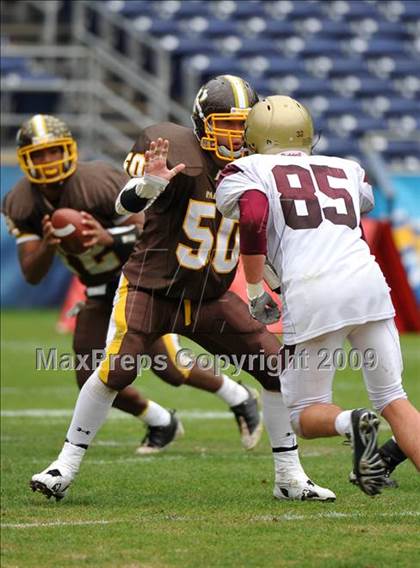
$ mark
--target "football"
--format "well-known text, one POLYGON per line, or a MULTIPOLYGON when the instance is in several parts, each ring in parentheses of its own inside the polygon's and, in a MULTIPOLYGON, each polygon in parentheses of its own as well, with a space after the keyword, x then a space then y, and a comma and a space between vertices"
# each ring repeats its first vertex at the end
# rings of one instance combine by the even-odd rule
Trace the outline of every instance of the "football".
POLYGON ((61 246, 64 251, 71 254, 79 254, 85 251, 84 242, 84 237, 82 233, 84 229, 82 214, 78 211, 70 208, 59 208, 51 215, 51 222, 54 228, 54 235, 61 239, 61 246))

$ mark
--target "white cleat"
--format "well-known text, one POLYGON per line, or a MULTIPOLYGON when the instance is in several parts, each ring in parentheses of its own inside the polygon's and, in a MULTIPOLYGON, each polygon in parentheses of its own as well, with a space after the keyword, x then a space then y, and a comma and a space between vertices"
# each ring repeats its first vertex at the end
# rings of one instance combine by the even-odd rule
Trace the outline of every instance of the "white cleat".
POLYGON ((275 482, 273 494, 276 499, 283 500, 316 501, 321 501, 332 502, 336 500, 336 495, 329 489, 318 486, 305 476, 306 477, 298 477, 279 482, 275 482))
POLYGON ((44 494, 49 500, 52 496, 58 501, 64 498, 68 489, 74 478, 74 474, 70 472, 68 468, 64 466, 57 461, 54 461, 51 465, 41 472, 32 476, 30 483, 30 486, 35 493, 37 491, 44 494))

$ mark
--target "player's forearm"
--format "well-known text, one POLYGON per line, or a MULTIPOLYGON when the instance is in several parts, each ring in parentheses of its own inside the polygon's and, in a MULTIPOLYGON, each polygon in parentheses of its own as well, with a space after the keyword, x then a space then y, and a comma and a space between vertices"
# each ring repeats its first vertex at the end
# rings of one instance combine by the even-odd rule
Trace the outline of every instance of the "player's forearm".
POLYGON ((38 284, 47 274, 53 262, 56 248, 54 247, 48 246, 43 242, 40 241, 36 249, 32 250, 19 251, 19 259, 22 272, 26 281, 31 284, 34 285, 38 284))
POLYGON ((169 182, 162 178, 146 174, 145 176, 129 180, 118 196, 115 205, 116 212, 120 215, 125 215, 131 213, 138 213, 147 209, 159 196, 165 189, 169 182))
POLYGON ((265 255, 246 255, 242 254, 241 256, 244 270, 244 273, 247 284, 262 284, 264 272, 265 259, 265 255))

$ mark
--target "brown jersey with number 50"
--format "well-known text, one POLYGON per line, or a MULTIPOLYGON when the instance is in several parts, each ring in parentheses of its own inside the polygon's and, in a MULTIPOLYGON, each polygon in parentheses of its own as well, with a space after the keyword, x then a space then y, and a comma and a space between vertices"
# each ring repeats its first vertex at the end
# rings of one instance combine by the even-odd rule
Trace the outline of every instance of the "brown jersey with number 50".
POLYGON ((173 178, 163 193, 146 212, 146 219, 142 235, 123 270, 130 283, 143 289, 152 290, 167 297, 189 299, 195 301, 212 299, 221 296, 229 287, 235 275, 239 249, 238 222, 222 217, 215 207, 215 186, 218 169, 206 152, 202 150, 192 130, 172 123, 163 123, 146 128, 141 134, 126 159, 125 167, 128 174, 141 177, 144 160, 143 156, 151 141, 160 137, 169 139, 168 168, 183 162, 187 169, 173 178))

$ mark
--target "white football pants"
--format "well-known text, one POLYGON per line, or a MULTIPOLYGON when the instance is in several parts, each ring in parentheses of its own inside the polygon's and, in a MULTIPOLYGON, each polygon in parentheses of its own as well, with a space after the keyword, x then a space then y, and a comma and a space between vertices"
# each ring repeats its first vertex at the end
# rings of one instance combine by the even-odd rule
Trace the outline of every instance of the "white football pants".
POLYGON ((296 432, 299 432, 299 416, 301 411, 312 404, 332 402, 333 379, 337 368, 349 367, 355 369, 361 368, 368 395, 373 407, 380 412, 395 399, 408 398, 402 386, 402 359, 398 333, 393 318, 354 326, 349 326, 296 345, 294 355, 290 358, 287 366, 281 376, 281 389, 285 403, 289 410, 292 424, 296 432), (342 348, 347 338, 353 348, 348 355, 342 348))

